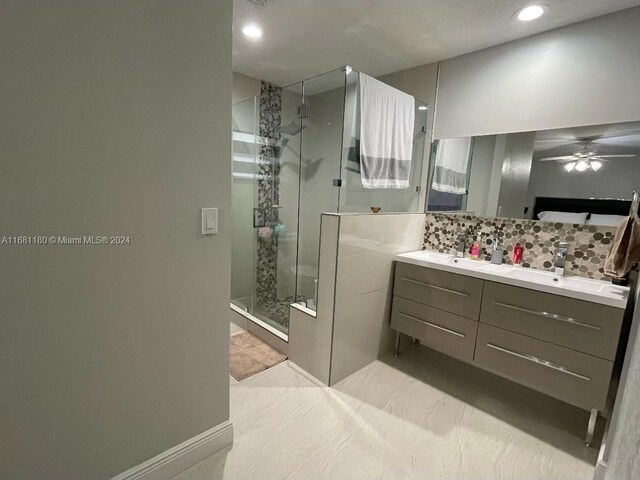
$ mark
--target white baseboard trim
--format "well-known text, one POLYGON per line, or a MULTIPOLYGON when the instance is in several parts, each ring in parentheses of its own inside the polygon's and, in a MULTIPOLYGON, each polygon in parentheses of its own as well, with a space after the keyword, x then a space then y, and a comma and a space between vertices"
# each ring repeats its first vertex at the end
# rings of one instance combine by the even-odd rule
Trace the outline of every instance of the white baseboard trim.
POLYGON ((165 480, 169 479, 226 447, 231 447, 233 443, 233 428, 231 420, 227 421, 177 445, 165 451, 141 464, 115 476, 110 480, 165 480))

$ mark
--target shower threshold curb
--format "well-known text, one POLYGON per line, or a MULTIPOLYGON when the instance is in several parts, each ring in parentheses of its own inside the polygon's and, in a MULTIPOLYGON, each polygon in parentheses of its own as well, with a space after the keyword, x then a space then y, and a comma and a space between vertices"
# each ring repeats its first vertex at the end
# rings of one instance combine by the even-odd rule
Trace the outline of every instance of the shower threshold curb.
POLYGON ((239 307, 232 303, 230 303, 230 308, 254 323, 258 325, 277 337, 288 343, 288 335, 276 329, 265 322, 256 317, 239 307))

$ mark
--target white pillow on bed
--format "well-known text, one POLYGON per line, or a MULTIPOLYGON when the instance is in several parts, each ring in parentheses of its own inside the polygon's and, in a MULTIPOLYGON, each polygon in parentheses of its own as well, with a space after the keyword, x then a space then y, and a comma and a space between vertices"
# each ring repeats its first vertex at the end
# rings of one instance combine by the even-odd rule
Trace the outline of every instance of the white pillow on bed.
POLYGON ((585 224, 589 212, 581 213, 566 212, 552 211, 543 211, 538 214, 539 220, 547 222, 577 224, 585 224))
POLYGON ((619 225, 621 221, 627 217, 623 215, 612 215, 596 214, 592 214, 586 224, 598 226, 615 226, 619 225))

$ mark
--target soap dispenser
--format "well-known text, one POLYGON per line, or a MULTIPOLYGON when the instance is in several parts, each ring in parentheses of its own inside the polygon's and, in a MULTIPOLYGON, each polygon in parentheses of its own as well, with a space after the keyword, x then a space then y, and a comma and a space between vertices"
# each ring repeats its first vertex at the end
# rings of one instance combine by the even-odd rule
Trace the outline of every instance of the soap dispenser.
POLYGON ((493 235, 492 240, 491 263, 494 264, 501 265, 503 262, 504 250, 500 241, 498 237, 497 233, 493 235))

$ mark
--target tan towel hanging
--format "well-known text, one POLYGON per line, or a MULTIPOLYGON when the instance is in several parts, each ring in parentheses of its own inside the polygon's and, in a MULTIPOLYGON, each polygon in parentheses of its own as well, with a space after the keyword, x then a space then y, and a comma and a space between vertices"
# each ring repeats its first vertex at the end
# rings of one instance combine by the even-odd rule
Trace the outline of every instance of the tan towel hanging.
POLYGON ((640 260, 640 221, 636 215, 632 215, 620 223, 616 231, 610 251, 605 261, 604 268, 605 275, 616 278, 623 278, 640 260))

